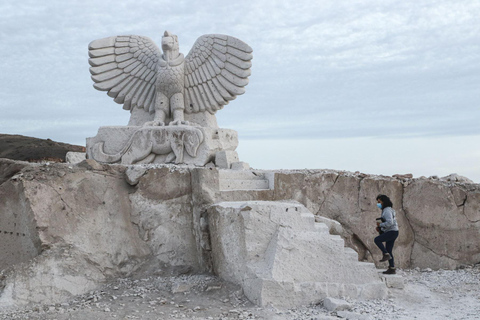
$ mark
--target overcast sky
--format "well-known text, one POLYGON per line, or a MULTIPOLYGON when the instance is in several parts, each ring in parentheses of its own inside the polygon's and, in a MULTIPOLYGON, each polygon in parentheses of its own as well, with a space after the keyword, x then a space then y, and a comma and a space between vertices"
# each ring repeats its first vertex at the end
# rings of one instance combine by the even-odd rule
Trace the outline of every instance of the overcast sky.
POLYGON ((0 5, 0 133, 19 134, 76 144, 85 145, 85 138, 94 136, 101 125, 127 125, 129 114, 104 93, 94 89, 90 78, 87 49, 89 41, 109 36, 131 34, 148 36, 159 44, 164 29, 179 35, 181 53, 187 54, 197 37, 210 33, 220 33, 234 36, 248 43, 254 50, 252 73, 246 92, 216 114, 220 127, 235 129, 240 134, 239 157, 255 168, 269 169, 288 168, 334 169, 379 174, 412 173, 416 176, 445 175, 456 172, 480 183, 480 1, 425 0, 313 1, 153 1, 51 0, 47 1, 1 0, 0 5))

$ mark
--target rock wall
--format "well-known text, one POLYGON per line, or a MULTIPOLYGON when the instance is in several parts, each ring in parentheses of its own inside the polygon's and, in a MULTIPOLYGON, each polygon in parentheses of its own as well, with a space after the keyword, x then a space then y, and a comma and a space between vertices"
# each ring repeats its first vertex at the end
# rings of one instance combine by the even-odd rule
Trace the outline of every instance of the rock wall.
POLYGON ((134 272, 147 258, 154 257, 161 262, 177 266, 188 266, 194 269, 215 271, 213 267, 208 208, 222 201, 268 201, 295 200, 304 205, 322 221, 322 216, 342 224, 330 223, 345 240, 346 245, 356 250, 363 261, 377 261, 381 254, 373 242, 375 235, 375 219, 381 214, 375 205, 376 194, 383 193, 389 195, 393 201, 401 229, 394 253, 399 267, 455 268, 480 262, 480 185, 476 184, 423 178, 418 179, 396 178, 326 170, 276 171, 253 171, 254 176, 264 175, 269 181, 269 189, 249 190, 228 190, 221 187, 241 184, 222 183, 222 179, 232 179, 240 175, 227 173, 233 171, 213 168, 195 168, 170 165, 144 166, 101 165, 92 160, 86 160, 76 165, 47 163, 40 164, 0 159, 0 271, 0 304, 35 302, 57 302, 71 295, 87 291, 109 278, 134 272), (45 279, 49 279, 49 287, 45 287, 45 279))
POLYGON ((132 222, 137 225, 142 239, 147 243, 153 254, 159 261, 177 266, 189 266, 199 270, 200 267, 193 230, 193 208, 191 174, 190 170, 172 167, 164 167, 144 171, 145 175, 138 181, 129 197, 132 209, 132 222))
POLYGON ((375 219, 381 215, 375 200, 377 194, 386 194, 392 199, 397 215, 400 230, 400 234, 395 246, 394 252, 397 265, 402 268, 415 267, 438 269, 442 268, 453 269, 465 264, 470 265, 480 262, 480 243, 478 235, 480 230, 480 185, 476 184, 440 180, 436 178, 403 179, 344 172, 307 170, 294 172, 285 172, 279 171, 275 173, 275 200, 292 199, 299 201, 315 214, 339 221, 344 229, 343 236, 349 245, 358 252, 361 260, 376 261, 382 256, 373 241, 375 235, 375 219))
POLYGON ((480 191, 477 185, 467 185, 447 184, 434 180, 417 180, 408 185, 405 189, 403 206, 415 235, 410 262, 412 266, 453 269, 462 264, 471 264, 480 262, 480 191))
POLYGON ((7 305, 14 300, 18 303, 32 301, 36 302, 55 301, 71 294, 76 294, 96 286, 101 279, 127 273, 133 271, 141 260, 150 254, 148 246, 139 238, 137 229, 131 222, 130 215, 131 209, 128 193, 129 185, 124 181, 123 168, 98 166, 96 170, 85 163, 86 167, 56 164, 26 165, 16 173, 7 169, 15 164, 10 161, 2 161, 0 165, 13 176, 0 186, 0 223, 7 233, 2 233, 2 237, 7 236, 16 239, 5 242, 12 247, 1 251, 2 269, 7 268, 8 275, 2 284, 5 288, 0 300, 7 305), (60 288, 57 292, 50 291, 50 286, 60 288), (51 278, 52 282, 47 287, 45 283, 51 278), (69 272, 73 269, 82 272, 69 272), (18 267, 23 261, 24 267, 18 267))
POLYGON ((2 208, 0 218, 0 251, 2 254, 2 259, 0 259, 0 270, 14 264, 27 261, 38 255, 41 250, 41 243, 34 221, 34 216, 23 191, 23 185, 14 181, 6 181, 0 188, 0 208, 2 208))
MULTIPOLYGON (((480 185, 467 180, 454 179, 423 178, 414 179, 400 176, 399 178, 329 170, 299 170, 255 171, 257 175, 266 174, 274 187, 270 190, 221 190, 222 170, 194 169, 198 186, 194 188, 194 203, 199 207, 205 208, 220 201, 243 201, 258 200, 269 201, 296 200, 304 205, 319 218, 324 217, 338 221, 343 226, 341 236, 346 240, 346 245, 358 252, 360 261, 375 262, 379 268, 385 265, 377 262, 381 257, 381 253, 374 243, 374 239, 377 235, 375 221, 380 215, 375 199, 378 194, 386 194, 392 199, 400 228, 400 235, 396 242, 394 252, 397 266, 404 268, 416 267, 438 269, 453 269, 465 265, 480 263, 480 242, 478 236, 480 229, 480 185)), ((199 246, 204 261, 209 265, 209 253, 199 246)))

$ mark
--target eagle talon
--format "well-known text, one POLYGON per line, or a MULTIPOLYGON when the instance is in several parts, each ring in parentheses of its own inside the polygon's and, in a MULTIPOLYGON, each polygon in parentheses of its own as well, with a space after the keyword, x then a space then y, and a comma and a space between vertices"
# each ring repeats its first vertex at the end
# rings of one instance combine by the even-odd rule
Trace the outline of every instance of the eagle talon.
POLYGON ((179 120, 176 120, 172 121, 168 124, 172 126, 173 125, 190 125, 190 122, 189 121, 179 120))

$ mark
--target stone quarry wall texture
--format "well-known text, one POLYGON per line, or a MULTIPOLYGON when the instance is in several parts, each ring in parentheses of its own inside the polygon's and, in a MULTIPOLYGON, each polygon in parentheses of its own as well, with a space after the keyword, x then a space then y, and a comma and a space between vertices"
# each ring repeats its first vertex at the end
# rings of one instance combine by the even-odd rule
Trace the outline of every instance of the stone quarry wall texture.
POLYGON ((381 255, 373 241, 375 234, 375 219, 381 214, 376 207, 375 196, 381 193, 389 195, 396 211, 400 230, 400 234, 395 246, 394 252, 397 265, 402 268, 415 267, 438 269, 443 268, 452 269, 467 264, 475 264, 480 262, 480 185, 475 184, 441 180, 437 178, 399 179, 382 176, 374 176, 344 172, 307 170, 296 172, 277 172, 275 176, 275 199, 291 199, 299 201, 315 214, 336 220, 342 224, 344 231, 342 235, 350 246, 358 252, 361 260, 378 260, 381 255))
POLYGON ((162 262, 177 266, 190 266, 196 269, 200 268, 196 247, 196 242, 193 230, 193 205, 192 196, 191 173, 188 169, 171 170, 165 167, 148 170, 139 180, 129 195, 132 208, 131 217, 133 223, 137 225, 140 236, 148 245, 155 257, 162 262))
POLYGON ((139 238, 137 230, 130 217, 131 207, 128 196, 129 186, 125 181, 123 172, 124 168, 103 167, 91 168, 86 161, 82 166, 73 166, 53 164, 23 164, 23 168, 14 162, 2 160, 0 164, 3 182, 0 186, 0 218, 1 228, 9 233, 2 233, 2 240, 13 247, 1 251, 2 269, 7 268, 6 275, 0 286, 4 288, 0 300, 2 304, 34 302, 57 302, 73 294, 82 293, 96 286, 105 278, 128 273, 135 269, 140 261, 150 254, 148 246, 139 238), (50 290, 54 286, 59 290, 50 290))
POLYGON ((375 219, 381 214, 375 205, 376 194, 383 193, 389 195, 393 201, 400 227, 400 236, 395 248, 396 261, 399 267, 455 268, 480 262, 480 185, 455 181, 445 181, 434 178, 402 179, 328 170, 276 171, 253 170, 242 173, 214 168, 195 168, 170 165, 144 166, 103 165, 89 159, 78 164, 32 163, 0 159, 0 305, 35 302, 56 303, 70 296, 88 291, 107 279, 133 272, 147 259, 154 257, 160 262, 178 266, 188 266, 199 271, 214 270, 210 237, 208 208, 223 201, 268 201, 293 200, 302 204, 322 222, 327 218, 337 221, 342 225, 331 223, 330 232, 340 234, 344 239, 346 245, 358 251, 359 261, 377 261, 381 254, 372 241, 375 236, 375 219), (231 186, 257 185, 263 188, 235 190, 231 186), (248 175, 259 181, 245 180, 248 175))

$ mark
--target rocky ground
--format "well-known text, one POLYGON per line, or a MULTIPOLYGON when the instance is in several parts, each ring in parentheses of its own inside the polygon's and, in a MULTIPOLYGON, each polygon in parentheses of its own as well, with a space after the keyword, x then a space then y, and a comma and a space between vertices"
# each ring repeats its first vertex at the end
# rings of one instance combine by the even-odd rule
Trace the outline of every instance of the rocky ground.
POLYGON ((176 319, 318 319, 436 319, 480 319, 480 265, 457 270, 398 270, 405 280, 405 289, 390 289, 389 299, 365 301, 346 301, 351 305, 348 310, 328 312, 321 303, 288 310, 282 310, 268 307, 262 308, 253 305, 243 295, 239 287, 222 281, 210 274, 192 274, 188 268, 148 268, 129 278, 121 278, 106 284, 98 290, 74 298, 62 304, 50 305, 34 305, 19 309, 10 310, 0 309, 0 319, 176 319))

